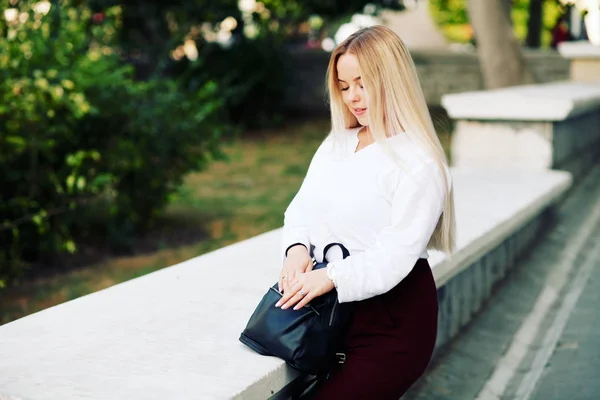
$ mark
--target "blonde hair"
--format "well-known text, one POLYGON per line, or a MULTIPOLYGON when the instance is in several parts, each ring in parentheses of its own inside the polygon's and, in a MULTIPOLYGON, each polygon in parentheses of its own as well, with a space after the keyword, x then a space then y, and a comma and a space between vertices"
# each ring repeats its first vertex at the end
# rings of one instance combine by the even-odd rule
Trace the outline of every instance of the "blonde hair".
POLYGON ((381 26, 374 26, 362 29, 351 35, 334 50, 331 56, 327 73, 327 83, 329 95, 332 123, 332 134, 360 126, 359 122, 344 103, 339 86, 337 71, 337 63, 340 57, 346 53, 354 55, 358 60, 362 81, 369 100, 368 112, 369 128, 374 139, 386 148, 386 137, 402 133, 406 135, 435 161, 445 181, 446 190, 443 211, 427 248, 437 249, 451 255, 455 246, 455 226, 453 189, 446 169, 448 164, 445 154, 433 125, 412 57, 401 39, 391 29, 381 26))

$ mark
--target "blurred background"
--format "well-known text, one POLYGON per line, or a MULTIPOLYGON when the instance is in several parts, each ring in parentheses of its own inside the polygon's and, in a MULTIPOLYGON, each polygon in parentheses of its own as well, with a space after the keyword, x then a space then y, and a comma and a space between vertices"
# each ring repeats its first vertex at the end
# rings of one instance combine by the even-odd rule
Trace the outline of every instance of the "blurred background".
POLYGON ((0 0, 0 308, 0 325, 48 307, 160 269, 281 226, 284 211, 300 185, 312 156, 330 128, 324 87, 325 71, 331 50, 353 32, 365 26, 384 24, 397 32, 410 48, 441 140, 450 157, 453 123, 439 103, 443 94, 529 83, 568 79, 570 65, 555 49, 562 41, 598 41, 598 21, 589 18, 586 1, 540 0, 339 0, 190 0, 186 1, 130 0, 0 0))

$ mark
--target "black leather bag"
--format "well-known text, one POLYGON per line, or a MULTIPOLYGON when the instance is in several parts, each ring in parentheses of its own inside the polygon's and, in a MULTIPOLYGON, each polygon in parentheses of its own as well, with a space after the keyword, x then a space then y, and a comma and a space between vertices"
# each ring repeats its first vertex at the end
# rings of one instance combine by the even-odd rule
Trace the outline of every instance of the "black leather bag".
MULTIPOLYGON (((261 355, 274 356, 281 358, 296 370, 313 375, 328 373, 331 367, 345 357, 340 351, 343 337, 352 313, 352 305, 348 303, 339 303, 336 289, 314 299, 300 310, 288 309, 284 310, 274 306, 282 296, 276 283, 264 295, 240 336, 239 340, 261 355)), ((331 243, 324 250, 324 255, 333 246, 340 246, 345 259, 349 254, 348 250, 342 245, 338 243, 331 243)), ((324 262, 315 264, 314 270, 326 267, 327 262, 324 258, 324 262)))

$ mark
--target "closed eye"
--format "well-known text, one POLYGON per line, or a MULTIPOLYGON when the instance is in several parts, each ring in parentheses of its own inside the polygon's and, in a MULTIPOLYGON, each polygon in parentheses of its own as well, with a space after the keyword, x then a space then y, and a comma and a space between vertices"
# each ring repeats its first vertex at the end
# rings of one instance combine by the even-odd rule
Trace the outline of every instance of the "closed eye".
MULTIPOLYGON (((350 88, 348 87, 344 88, 341 88, 341 91, 346 91, 350 88)), ((363 85, 359 85, 360 88, 363 89, 364 89, 363 85)))

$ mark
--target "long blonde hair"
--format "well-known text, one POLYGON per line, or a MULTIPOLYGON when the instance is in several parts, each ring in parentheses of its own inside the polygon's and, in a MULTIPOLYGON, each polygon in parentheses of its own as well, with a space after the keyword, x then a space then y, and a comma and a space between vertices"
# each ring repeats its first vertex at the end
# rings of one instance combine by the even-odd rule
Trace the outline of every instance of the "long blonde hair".
POLYGON ((443 212, 427 247, 451 254, 455 246, 455 225, 453 189, 446 171, 448 163, 443 149, 433 126, 414 63, 408 50, 400 38, 391 29, 381 26, 372 26, 358 31, 347 38, 332 52, 327 73, 327 85, 329 94, 332 124, 332 134, 360 126, 359 122, 344 103, 339 86, 337 71, 337 63, 340 57, 346 53, 354 55, 358 60, 362 81, 369 100, 368 112, 369 128, 375 140, 386 148, 386 137, 402 133, 406 135, 435 161, 445 181, 445 198, 443 212))

